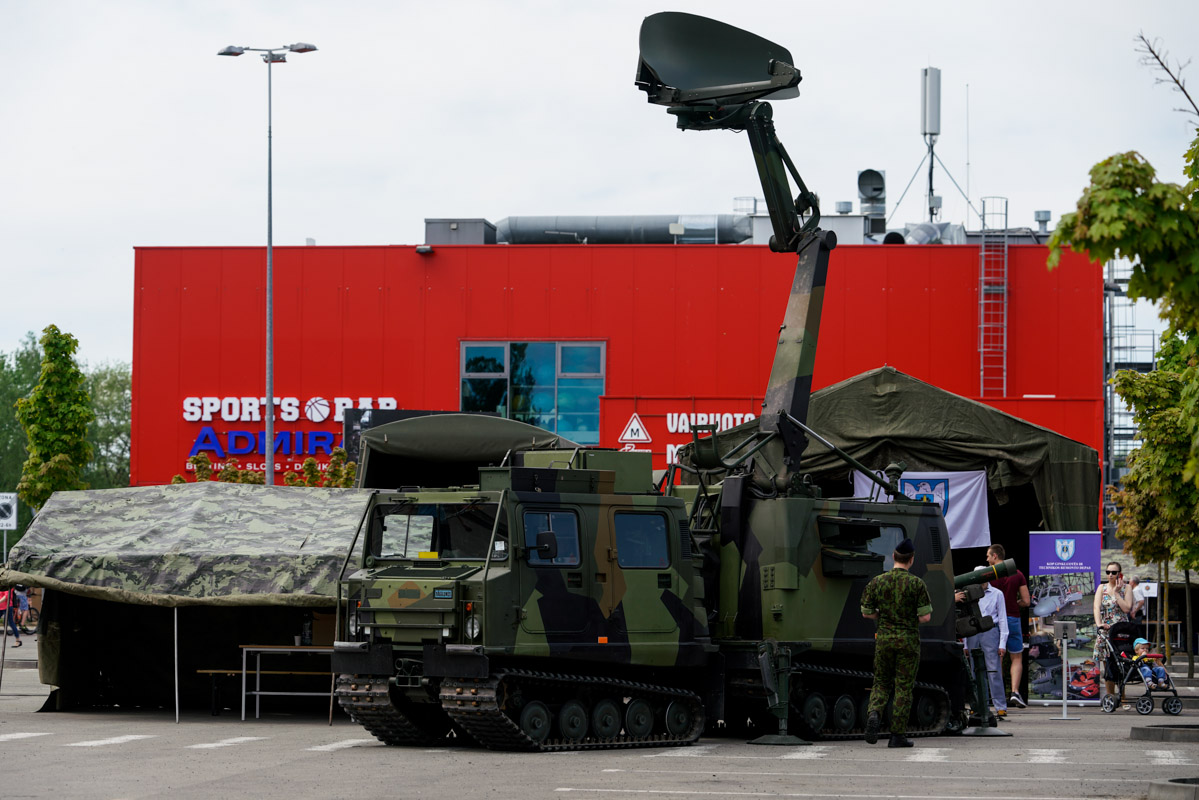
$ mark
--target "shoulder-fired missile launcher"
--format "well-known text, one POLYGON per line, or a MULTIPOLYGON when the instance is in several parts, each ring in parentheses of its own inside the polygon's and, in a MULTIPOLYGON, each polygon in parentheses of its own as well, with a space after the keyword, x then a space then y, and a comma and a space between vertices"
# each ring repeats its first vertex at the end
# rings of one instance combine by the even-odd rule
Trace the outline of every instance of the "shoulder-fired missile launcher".
MULTIPOLYGON (((773 224, 772 250, 797 253, 798 262, 761 417, 752 425, 694 440, 658 487, 652 484, 648 454, 580 448, 544 432, 515 432, 512 421, 473 417, 423 418, 395 424, 394 437, 420 437, 429 426, 454 427, 454 445, 419 441, 406 474, 464 475, 445 464, 474 459, 463 489, 404 488, 378 492, 363 522, 342 581, 345 599, 334 656, 339 703, 385 743, 420 745, 460 736, 497 749, 544 750, 686 744, 708 731, 848 738, 863 735, 871 673, 875 624, 860 615, 860 596, 868 580, 888 568, 893 546, 908 537, 917 545, 914 573, 926 581, 934 607, 932 621, 922 627, 922 660, 910 725, 912 734, 939 734, 951 720, 947 686, 961 677, 949 536, 938 505, 909 500, 897 491, 900 465, 875 480, 889 501, 826 498, 805 479, 800 458, 811 432, 806 422, 825 277, 836 237, 818 228, 819 208, 776 135, 767 98, 795 97, 800 76, 787 49, 735 28, 688 14, 663 13, 645 19, 637 84, 653 102, 666 105, 684 130, 746 129, 773 224), (489 445, 464 455, 463 440, 489 445), (788 174, 800 187, 792 200, 788 174)), ((369 458, 360 476, 369 487, 369 458)), ((848 468, 867 470, 845 456, 848 468)))

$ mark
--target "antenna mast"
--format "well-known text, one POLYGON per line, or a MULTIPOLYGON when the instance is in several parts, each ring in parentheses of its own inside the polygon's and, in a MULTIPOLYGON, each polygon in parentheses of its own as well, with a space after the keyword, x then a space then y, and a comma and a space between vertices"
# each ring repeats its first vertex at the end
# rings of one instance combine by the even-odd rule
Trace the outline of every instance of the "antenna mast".
POLYGON ((929 222, 935 222, 941 207, 941 198, 934 194, 933 174, 935 157, 934 148, 940 132, 940 99, 941 71, 937 68, 927 67, 922 70, 921 88, 922 94, 922 106, 921 117, 922 135, 927 145, 929 166, 928 181, 928 196, 929 222))

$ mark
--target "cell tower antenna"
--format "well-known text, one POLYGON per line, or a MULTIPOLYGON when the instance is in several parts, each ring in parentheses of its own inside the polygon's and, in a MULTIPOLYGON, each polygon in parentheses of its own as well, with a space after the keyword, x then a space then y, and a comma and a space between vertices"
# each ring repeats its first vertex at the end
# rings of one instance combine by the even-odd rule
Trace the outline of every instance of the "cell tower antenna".
POLYGON ((921 89, 922 93, 921 127, 924 140, 928 148, 929 173, 928 178, 928 196, 929 222, 935 222, 941 206, 940 198, 935 195, 933 179, 935 156, 935 144, 940 133, 941 71, 937 68, 927 67, 922 69, 921 89))

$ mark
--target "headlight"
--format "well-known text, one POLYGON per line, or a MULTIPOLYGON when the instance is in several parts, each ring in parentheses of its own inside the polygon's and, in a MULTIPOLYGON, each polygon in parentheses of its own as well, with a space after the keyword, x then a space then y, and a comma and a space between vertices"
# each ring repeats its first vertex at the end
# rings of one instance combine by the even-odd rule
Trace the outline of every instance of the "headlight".
POLYGON ((478 618, 474 614, 467 617, 465 624, 465 632, 468 638, 473 640, 478 639, 481 633, 481 624, 478 618))
POLYGON ((347 620, 347 629, 350 636, 355 637, 358 635, 359 629, 358 619, 356 613, 349 613, 347 620))

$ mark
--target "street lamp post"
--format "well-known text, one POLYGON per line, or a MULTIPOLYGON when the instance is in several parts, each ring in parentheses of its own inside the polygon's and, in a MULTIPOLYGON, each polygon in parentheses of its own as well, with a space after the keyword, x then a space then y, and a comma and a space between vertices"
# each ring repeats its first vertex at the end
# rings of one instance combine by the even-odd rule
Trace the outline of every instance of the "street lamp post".
POLYGON ((265 440, 263 446, 265 460, 264 481, 267 486, 274 484, 274 421, 275 407, 273 395, 273 227, 272 132, 271 128, 272 108, 271 68, 274 63, 286 62, 286 52, 305 53, 317 50, 315 45, 299 42, 276 48, 256 48, 230 45, 217 52, 221 56, 239 56, 246 52, 261 52, 268 69, 268 116, 267 137, 268 141, 266 283, 265 294, 266 316, 266 347, 264 415, 265 419, 265 440))

